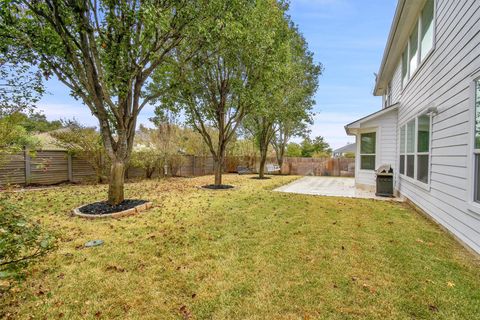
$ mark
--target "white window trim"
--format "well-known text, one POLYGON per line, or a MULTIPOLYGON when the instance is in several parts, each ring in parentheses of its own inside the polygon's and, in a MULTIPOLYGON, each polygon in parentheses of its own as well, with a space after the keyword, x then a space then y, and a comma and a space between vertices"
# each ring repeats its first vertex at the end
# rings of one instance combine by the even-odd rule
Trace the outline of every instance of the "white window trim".
MULTIPOLYGON (((406 48, 402 52, 401 58, 402 62, 401 64, 402 68, 402 83, 401 81, 402 89, 402 93, 408 86, 420 71, 432 55, 436 48, 436 33, 437 11, 437 0, 434 0, 433 11, 434 9, 432 25, 433 23, 433 42, 432 47, 428 53, 427 53, 422 61, 421 56, 421 43, 422 23, 421 23, 423 8, 419 13, 416 19, 416 23, 418 28, 417 45, 417 66, 414 72, 411 75, 410 64, 410 44, 411 32, 408 38, 406 48), (403 53, 407 51, 407 79, 406 84, 403 80, 403 53)), ((415 28, 415 26, 412 27, 412 33, 415 28)))
POLYGON ((476 82, 480 80, 480 70, 471 77, 469 94, 470 92, 469 104, 471 116, 470 130, 469 149, 468 147, 469 153, 467 157, 467 168, 468 176, 467 183, 468 207, 467 205, 468 210, 479 215, 480 215, 480 203, 475 201, 475 154, 480 153, 478 149, 475 149, 475 130, 476 100, 476 82))
POLYGON ((400 157, 402 148, 401 143, 401 128, 405 126, 405 130, 406 134, 405 140, 404 167, 404 175, 400 171, 400 162, 398 168, 398 172, 401 179, 411 183, 427 191, 431 190, 432 162, 432 140, 433 118, 432 114, 429 115, 430 121, 429 135, 428 168, 428 182, 426 183, 421 181, 417 179, 418 175, 418 155, 427 155, 427 152, 418 152, 418 118, 423 115, 428 115, 424 111, 419 113, 412 119, 412 118, 405 122, 400 125, 398 130, 399 134, 399 151, 398 162, 400 157), (408 134, 407 125, 412 120, 415 120, 414 149, 414 153, 409 153, 407 149, 408 134), (407 170, 407 155, 414 155, 414 178, 410 177, 406 174, 407 170))
MULTIPOLYGON (((358 171, 364 173, 373 173, 376 169, 378 166, 379 145, 378 140, 379 136, 380 128, 375 128, 377 129, 367 129, 361 130, 358 134, 358 163, 356 164, 358 167, 358 171), (367 169, 362 169, 361 164, 361 155, 362 157, 361 148, 361 136, 362 134, 366 134, 369 133, 374 133, 376 134, 375 143, 375 167, 373 170, 367 169)), ((371 154, 362 154, 365 155, 373 155, 371 154)))

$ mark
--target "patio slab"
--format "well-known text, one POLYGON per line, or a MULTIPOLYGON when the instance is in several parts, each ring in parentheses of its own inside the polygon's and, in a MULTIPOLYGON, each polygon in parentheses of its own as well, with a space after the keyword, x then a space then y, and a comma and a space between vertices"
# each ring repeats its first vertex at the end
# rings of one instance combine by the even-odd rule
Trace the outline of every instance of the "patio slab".
POLYGON ((402 199, 398 198, 378 197, 372 192, 356 188, 354 178, 335 177, 304 177, 300 179, 276 189, 273 191, 300 194, 338 197, 342 197, 372 199, 392 201, 402 201, 402 199))

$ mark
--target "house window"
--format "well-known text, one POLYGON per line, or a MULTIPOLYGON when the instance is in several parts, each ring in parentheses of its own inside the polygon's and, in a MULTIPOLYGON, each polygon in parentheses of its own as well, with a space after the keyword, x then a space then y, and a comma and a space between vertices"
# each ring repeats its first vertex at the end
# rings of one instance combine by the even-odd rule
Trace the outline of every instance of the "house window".
POLYGON ((475 190, 474 199, 476 202, 480 202, 480 79, 475 81, 475 145, 474 149, 475 161, 475 175, 474 173, 475 181, 475 190))
POLYGON ((415 164, 415 119, 407 123, 406 147, 407 151, 406 162, 406 175, 409 177, 414 178, 415 164))
POLYGON ((408 68, 408 52, 407 50, 403 53, 402 58, 402 83, 403 87, 405 87, 409 79, 408 68))
POLYGON ((430 135, 430 116, 426 115, 418 116, 417 123, 417 179, 418 180, 424 183, 428 183, 429 173, 429 167, 430 135))
POLYGON ((432 49, 434 41, 434 30, 433 26, 434 14, 434 0, 428 0, 422 12, 421 17, 421 60, 423 61, 432 49))
POLYGON ((399 166, 400 174, 405 174, 405 170, 406 144, 406 127, 404 126, 402 126, 400 130, 400 164, 399 166))
POLYGON ((402 56, 402 85, 404 89, 408 81, 413 75, 420 65, 426 58, 433 48, 434 44, 434 15, 435 0, 427 0, 427 1, 422 11, 410 36, 405 50, 402 56))
POLYGON ((410 77, 416 70, 419 62, 418 59, 418 25, 417 25, 411 35, 409 41, 409 60, 410 66, 409 64, 409 69, 410 77))
POLYGON ((360 166, 362 170, 375 170, 376 154, 376 132, 367 133, 361 134, 360 149, 360 159, 361 163, 360 166))
POLYGON ((422 115, 410 121, 405 125, 400 128, 400 163, 399 165, 401 174, 427 184, 429 180, 430 144, 430 122, 431 120, 429 115, 422 115))

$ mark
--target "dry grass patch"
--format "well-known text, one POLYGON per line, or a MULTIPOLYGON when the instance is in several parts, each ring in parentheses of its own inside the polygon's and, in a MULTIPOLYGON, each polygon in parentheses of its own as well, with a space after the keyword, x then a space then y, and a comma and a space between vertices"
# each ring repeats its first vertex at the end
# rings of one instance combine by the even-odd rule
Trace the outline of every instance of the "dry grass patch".
POLYGON ((128 183, 126 193, 129 198, 141 198, 153 201, 154 208, 137 216, 119 219, 91 221, 69 216, 70 209, 89 202, 102 200, 106 193, 106 186, 71 186, 57 189, 8 194, 26 213, 59 235, 59 248, 30 268, 28 280, 4 297, 1 307, 10 318, 69 319, 369 319, 472 319, 480 314, 480 263, 448 235, 432 223, 402 204, 376 201, 306 196, 271 192, 274 187, 292 181, 295 177, 275 177, 270 180, 253 180, 246 176, 227 175, 224 183, 237 185, 235 189, 218 191, 204 190, 197 188, 210 182, 210 177, 128 183), (82 244, 93 239, 105 240, 104 246, 85 249, 82 244))

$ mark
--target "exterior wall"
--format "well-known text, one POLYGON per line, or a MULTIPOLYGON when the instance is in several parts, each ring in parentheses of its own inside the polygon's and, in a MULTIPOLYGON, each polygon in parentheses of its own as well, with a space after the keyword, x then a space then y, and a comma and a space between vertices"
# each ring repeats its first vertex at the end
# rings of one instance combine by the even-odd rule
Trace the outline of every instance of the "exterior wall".
POLYGON ((474 128, 474 97, 471 87, 474 79, 480 75, 480 1, 474 0, 453 1, 449 0, 436 0, 436 39, 434 51, 423 63, 402 91, 401 81, 393 80, 398 77, 396 72, 392 82, 394 86, 391 91, 399 92, 398 99, 400 106, 398 113, 398 128, 430 107, 437 107, 439 113, 433 117, 431 139, 430 184, 424 185, 403 177, 397 178, 397 187, 401 194, 413 202, 473 249, 480 253, 480 211, 471 205, 473 184, 470 178, 473 167, 472 151, 474 128))
POLYGON ((402 80, 402 67, 401 63, 399 63, 393 76, 390 83, 391 83, 392 97, 392 104, 398 103, 400 101, 400 97, 402 92, 401 84, 402 80))
POLYGON ((376 133, 376 168, 384 164, 390 164, 394 169, 396 168, 397 130, 397 110, 392 110, 392 111, 369 121, 362 123, 359 132, 356 136, 357 147, 356 166, 355 164, 356 170, 355 174, 357 186, 366 189, 371 189, 375 188, 376 182, 376 176, 374 171, 370 170, 362 170, 360 164, 360 134, 363 133, 375 131, 376 133))

